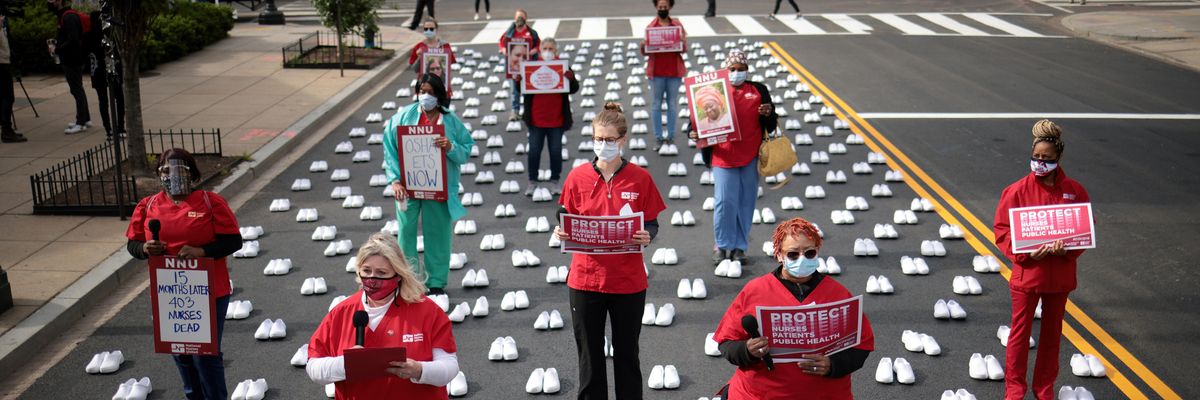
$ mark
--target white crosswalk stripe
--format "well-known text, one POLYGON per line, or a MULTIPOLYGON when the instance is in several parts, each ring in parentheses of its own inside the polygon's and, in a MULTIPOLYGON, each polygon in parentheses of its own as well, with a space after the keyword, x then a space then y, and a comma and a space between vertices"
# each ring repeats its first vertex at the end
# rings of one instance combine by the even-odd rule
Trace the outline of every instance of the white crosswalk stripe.
MULTIPOLYGON (((1064 38, 1053 34, 1043 34, 1015 24, 1028 17, 1047 18, 1049 14, 1008 13, 1000 14, 978 13, 874 13, 858 14, 827 13, 805 15, 801 17, 781 16, 771 23, 765 16, 749 15, 732 15, 722 16, 729 24, 720 24, 722 33, 705 17, 698 15, 678 16, 688 37, 810 35, 869 35, 900 34, 910 36, 939 36, 1050 38, 1064 38)), ((541 37, 554 37, 561 40, 632 39, 640 38, 646 26, 653 22, 653 17, 637 16, 633 17, 618 17, 552 18, 531 21, 541 37), (609 21, 619 20, 609 30, 609 21)), ((466 28, 465 32, 470 38, 465 43, 495 43, 512 22, 504 20, 483 23, 461 22, 443 24, 481 27, 477 34, 466 28)), ((450 41, 463 42, 463 37, 453 38, 450 41)))

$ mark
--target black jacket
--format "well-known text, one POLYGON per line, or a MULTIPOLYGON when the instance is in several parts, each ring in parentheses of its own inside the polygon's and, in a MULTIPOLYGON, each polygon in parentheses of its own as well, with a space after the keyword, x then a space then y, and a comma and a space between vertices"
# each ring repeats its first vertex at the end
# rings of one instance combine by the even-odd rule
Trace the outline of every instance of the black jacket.
MULTIPOLYGON (((777 117, 773 106, 770 114, 766 116, 759 115, 759 119, 760 127, 764 130, 758 134, 774 132, 778 128, 777 117)), ((762 83, 748 80, 743 84, 749 84, 755 87, 762 99, 762 104, 774 105, 769 89, 762 83)), ((704 162, 706 167, 711 168, 712 152, 712 146, 701 149, 704 162)), ((684 134, 689 134, 693 129, 690 120, 688 124, 684 129, 684 134)))
POLYGON ((71 66, 81 66, 87 58, 83 40, 84 39, 83 24, 78 15, 72 12, 68 13, 70 7, 64 7, 57 12, 59 21, 57 27, 57 34, 56 38, 55 53, 59 56, 61 64, 71 66))
MULTIPOLYGON (((564 131, 572 128, 573 124, 573 120, 569 94, 577 93, 580 87, 578 81, 573 72, 568 69, 566 74, 569 81, 569 93, 561 96, 562 102, 563 124, 562 128, 564 131)), ((526 108, 522 118, 527 126, 532 126, 532 112, 533 98, 534 94, 523 95, 526 108)), ((519 81, 514 81, 513 84, 523 84, 519 81)))

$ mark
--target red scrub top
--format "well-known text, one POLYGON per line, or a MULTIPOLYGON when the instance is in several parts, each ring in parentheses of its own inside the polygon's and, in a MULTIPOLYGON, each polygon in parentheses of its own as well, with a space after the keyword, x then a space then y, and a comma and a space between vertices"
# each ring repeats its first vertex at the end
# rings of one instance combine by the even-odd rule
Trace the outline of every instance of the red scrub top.
POLYGON ((1014 208, 1090 202, 1090 197, 1082 185, 1067 176, 1060 165, 1057 169, 1054 186, 1047 186, 1040 183, 1037 176, 1031 173, 1004 189, 996 211, 994 227, 995 244, 1014 264, 1009 284, 1011 289, 1034 293, 1057 293, 1070 292, 1076 288, 1076 260, 1085 250, 1068 250, 1065 256, 1046 255, 1042 260, 1035 260, 1028 254, 1013 254, 1010 235, 1009 209, 1014 208))
MULTIPOLYGON (((410 304, 398 298, 386 312, 376 329, 366 329, 363 347, 405 347, 409 359, 425 362, 433 360, 433 349, 437 348, 449 353, 457 352, 450 321, 444 312, 429 298, 423 296, 423 301, 410 304)), ((352 322, 354 312, 364 310, 361 290, 349 296, 330 311, 321 322, 309 341, 309 358, 334 357, 343 355, 343 350, 354 346, 355 334, 352 322)), ((410 380, 391 376, 385 378, 362 381, 336 381, 336 399, 377 399, 382 397, 413 399, 448 399, 447 388, 414 383, 410 380)))
MULTIPOLYGON (((799 367, 799 363, 784 363, 776 362, 774 371, 768 371, 764 363, 757 363, 749 367, 738 367, 729 383, 729 399, 741 399, 853 399, 850 375, 837 378, 820 377, 803 373, 799 367)), ((750 338, 741 325, 741 318, 746 315, 755 315, 755 306, 798 306, 802 305, 796 298, 774 275, 769 273, 748 282, 729 307, 716 330, 714 340, 719 343, 734 340, 746 340, 750 338)), ((825 277, 804 300, 806 305, 834 302, 853 297, 849 291, 830 276, 825 277)), ((862 340, 856 349, 872 351, 874 347, 873 332, 865 313, 862 320, 862 340)))
MULTIPOLYGON (((628 205, 632 212, 643 212, 644 221, 654 220, 666 207, 651 176, 645 169, 627 162, 606 183, 592 162, 573 169, 566 178, 560 200, 567 213, 596 216, 620 216, 621 209, 628 205)), ((629 294, 644 291, 648 286, 647 277, 644 270, 643 253, 601 255, 573 254, 567 285, 573 289, 614 294, 629 294)))
POLYGON ((713 146, 712 165, 723 168, 738 168, 750 164, 758 154, 762 139, 762 130, 759 120, 758 108, 762 103, 762 97, 754 85, 744 83, 739 86, 734 86, 733 101, 738 123, 738 134, 740 140, 724 142, 713 146))
MULTIPOLYGON (((149 227, 149 220, 156 219, 160 221, 160 230, 159 239, 166 243, 166 254, 177 254, 184 245, 199 247, 213 243, 217 234, 231 234, 240 235, 239 227, 235 217, 224 198, 215 193, 202 190, 194 190, 185 200, 176 205, 166 193, 162 192, 143 198, 135 208, 125 235, 129 240, 148 241, 152 238, 149 227)), ((215 298, 231 295, 228 267, 225 258, 214 259, 214 270, 210 272, 210 291, 215 298)))

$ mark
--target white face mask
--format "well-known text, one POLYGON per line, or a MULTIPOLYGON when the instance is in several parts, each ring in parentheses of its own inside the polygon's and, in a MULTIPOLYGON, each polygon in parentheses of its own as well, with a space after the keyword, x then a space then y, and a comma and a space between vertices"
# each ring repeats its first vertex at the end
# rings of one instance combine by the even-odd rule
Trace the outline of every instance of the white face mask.
POLYGON ((434 109, 437 105, 437 97, 427 94, 423 93, 418 96, 418 101, 421 107, 426 111, 434 109))
POLYGON ((1031 159, 1030 166, 1032 171, 1035 175, 1040 177, 1049 175, 1052 172, 1057 168, 1057 162, 1049 162, 1035 159, 1031 159))
POLYGON ((606 161, 610 161, 616 158, 620 152, 620 145, 617 143, 609 143, 602 141, 593 141, 593 151, 600 160, 606 161))
POLYGON ((739 86, 743 84, 747 78, 748 71, 730 71, 729 75, 731 82, 731 84, 735 86, 739 86))

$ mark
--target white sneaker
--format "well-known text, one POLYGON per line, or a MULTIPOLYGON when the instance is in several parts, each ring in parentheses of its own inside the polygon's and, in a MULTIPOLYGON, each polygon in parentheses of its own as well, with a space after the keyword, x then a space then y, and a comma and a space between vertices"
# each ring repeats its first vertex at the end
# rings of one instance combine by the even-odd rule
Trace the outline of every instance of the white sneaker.
POLYGON ((894 287, 890 281, 886 276, 879 275, 877 280, 879 284, 881 294, 891 294, 895 291, 894 287))
POLYGON ((450 382, 448 392, 451 397, 460 397, 465 396, 468 392, 468 384, 465 375, 462 371, 459 371, 455 378, 450 382))
POLYGON ((912 352, 921 352, 924 350, 922 341, 921 341, 919 333, 911 330, 904 330, 901 339, 906 350, 912 352))
POLYGON ((474 287, 486 287, 490 285, 490 281, 487 274, 486 270, 481 268, 476 271, 476 275, 474 283, 474 287))
POLYGON ((707 297, 707 292, 706 287, 704 282, 702 278, 697 278, 692 281, 691 295, 693 299, 703 299, 707 297))
POLYGON ((664 367, 661 365, 654 365, 648 379, 648 388, 655 390, 660 390, 664 388, 664 382, 665 376, 664 367))
POLYGON ((1106 368, 1103 364, 1098 357, 1089 354, 1084 356, 1085 360, 1087 361, 1091 377, 1106 377, 1106 368))
POLYGON ((305 278, 300 289, 301 295, 305 295, 305 296, 313 294, 314 286, 314 279, 310 277, 311 278, 305 278))
POLYGON ((1004 370, 1002 365, 994 355, 988 355, 984 357, 984 362, 986 366, 988 377, 991 380, 999 381, 1004 380, 1005 376, 1004 370))
POLYGON ((282 319, 278 319, 273 322, 269 332, 269 339, 281 339, 286 337, 286 324, 282 319))
POLYGON ((471 311, 471 315, 475 317, 486 317, 489 313, 489 306, 486 297, 482 296, 476 300, 475 305, 471 311))
POLYGON ((109 374, 117 371, 123 363, 124 361, 123 353, 119 350, 114 350, 114 351, 105 353, 98 369, 98 373, 103 374, 109 374))
POLYGON ((941 349, 935 338, 926 334, 920 334, 920 339, 922 343, 923 347, 923 351, 926 355, 935 356, 940 355, 941 349))
POLYGON ((908 256, 901 256, 901 272, 906 275, 913 275, 917 274, 917 270, 914 262, 912 258, 908 256))
POLYGON ((970 290, 966 279, 962 276, 954 276, 952 283, 952 289, 955 294, 964 295, 970 294, 970 290))
POLYGON ((677 370, 674 365, 666 365, 664 368, 663 384, 663 388, 669 390, 678 389, 680 385, 680 378, 677 370))
POLYGON ((895 381, 894 370, 894 364, 891 358, 887 357, 881 358, 876 370, 875 379, 878 383, 890 384, 895 381))
POLYGON ((973 353, 970 358, 969 365, 969 376, 974 379, 979 380, 984 380, 988 379, 988 372, 983 358, 980 353, 973 353))
POLYGON ((270 333, 273 322, 271 319, 265 319, 259 326, 256 330, 254 335, 255 339, 260 340, 266 340, 270 339, 270 333))
POLYGON ((969 292, 972 295, 978 295, 982 294, 982 288, 979 282, 975 277, 971 276, 965 276, 964 278, 968 286, 969 292))
POLYGON ((1070 386, 1063 385, 1058 392, 1058 400, 1078 400, 1078 397, 1076 395, 1075 389, 1070 386))
POLYGON ((947 304, 944 299, 938 299, 935 304, 933 314, 936 319, 950 319, 950 312, 947 304))
POLYGON ((880 293, 880 288, 878 282, 878 280, 876 276, 873 275, 868 278, 865 291, 870 294, 875 294, 880 293))
POLYGON ((911 384, 915 383, 915 375, 910 364, 903 358, 896 358, 893 363, 896 374, 896 380, 898 383, 911 385, 911 384))
POLYGON ((644 307, 643 317, 641 321, 643 325, 654 325, 656 319, 655 308, 654 303, 647 303, 644 307))
POLYGON ((85 367, 85 372, 89 374, 95 374, 99 373, 101 364, 109 352, 101 352, 103 353, 98 353, 93 356, 90 361, 85 367))
POLYGON ((549 324, 549 328, 553 330, 562 329, 564 326, 564 322, 561 313, 557 310, 551 310, 550 315, 549 324))
POLYGON ((462 279, 461 284, 463 288, 475 287, 475 284, 477 272, 472 269, 468 270, 462 279))
POLYGON ((306 366, 308 359, 308 345, 309 344, 305 343, 297 349, 290 361, 290 365, 297 367, 302 367, 306 366))
POLYGON ((1076 387, 1074 391, 1075 397, 1078 400, 1095 400, 1094 395, 1089 391, 1083 387, 1076 387))
POLYGON ((691 282, 685 278, 681 279, 677 287, 677 297, 681 299, 691 299, 692 297, 691 282))
POLYGON ((531 374, 527 381, 525 389, 528 394, 538 394, 543 392, 544 384, 544 370, 541 368, 536 368, 531 374))
POLYGON ((656 316, 654 323, 655 325, 663 327, 670 326, 673 322, 675 314, 675 309, 673 304, 667 303, 660 307, 656 316))
POLYGON ((503 359, 506 361, 513 361, 518 359, 519 357, 518 349, 516 345, 515 341, 511 336, 503 337, 502 345, 503 355, 503 359))
POLYGON ((549 313, 543 310, 538 316, 534 323, 534 330, 549 330, 549 313))
POLYGON ((544 371, 543 377, 542 392, 548 394, 558 393, 560 391, 561 387, 557 370, 554 368, 549 368, 544 371))
POLYGON ((965 310, 957 301, 953 300, 949 300, 946 302, 950 314, 950 318, 958 320, 965 319, 967 315, 965 310))
POLYGON ((449 320, 455 323, 463 322, 468 314, 470 314, 470 305, 466 302, 462 302, 455 307, 448 315, 449 320))
POLYGON ((503 311, 511 311, 515 309, 515 305, 514 292, 506 292, 503 296, 500 308, 503 311))

